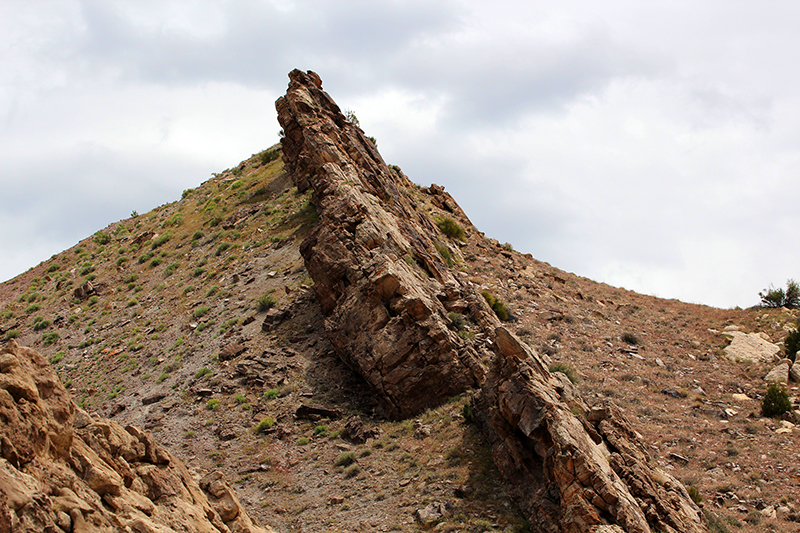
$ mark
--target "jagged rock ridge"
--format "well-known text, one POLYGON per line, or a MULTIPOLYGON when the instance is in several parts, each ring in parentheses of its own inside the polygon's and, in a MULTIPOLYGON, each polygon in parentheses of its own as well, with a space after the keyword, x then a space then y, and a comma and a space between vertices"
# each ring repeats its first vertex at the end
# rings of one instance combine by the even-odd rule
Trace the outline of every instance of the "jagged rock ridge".
POLYGON ((329 335, 341 358, 364 376, 390 416, 404 417, 437 404, 452 394, 483 385, 475 403, 476 413, 493 447, 494 458, 511 492, 538 532, 585 532, 612 523, 629 532, 705 532, 698 510, 681 483, 656 467, 623 414, 611 404, 590 409, 563 376, 549 373, 540 356, 500 325, 476 290, 456 277, 437 254, 433 239, 447 243, 432 220, 413 208, 412 186, 401 172, 388 168, 373 145, 356 126, 348 122, 334 101, 322 90, 317 74, 292 71, 287 94, 275 103, 285 135, 282 141, 286 169, 299 189, 314 188, 312 200, 320 216, 319 225, 300 248, 325 315, 329 335), (447 311, 466 313, 482 332, 472 340, 463 339, 448 327, 447 311), (487 377, 483 364, 490 346, 495 354, 487 377))
POLYGON ((141 533, 164 533, 179 531, 227 533, 268 533, 273 529, 255 526, 229 486, 218 472, 213 472, 198 481, 183 464, 156 443, 151 433, 132 426, 123 427, 113 421, 91 417, 75 405, 50 366, 40 354, 11 340, 0 352, 0 533, 53 532, 63 531, 76 533, 125 531, 141 533))
MULTIPOLYGON (((481 360, 485 348, 466 341, 449 328, 448 311, 468 312, 487 324, 496 322, 482 297, 462 284, 446 266, 436 249, 432 236, 441 235, 433 221, 413 210, 413 201, 408 195, 409 181, 399 171, 388 168, 375 147, 354 124, 349 123, 331 98, 322 91, 318 76, 294 70, 288 93, 275 103, 285 136, 282 140, 286 169, 299 189, 313 188, 312 201, 321 217, 319 225, 300 247, 324 313, 330 338, 341 357, 367 380, 390 417, 406 417, 480 384, 486 371, 481 360)), ((439 246, 448 246, 446 237, 441 239, 439 246)))

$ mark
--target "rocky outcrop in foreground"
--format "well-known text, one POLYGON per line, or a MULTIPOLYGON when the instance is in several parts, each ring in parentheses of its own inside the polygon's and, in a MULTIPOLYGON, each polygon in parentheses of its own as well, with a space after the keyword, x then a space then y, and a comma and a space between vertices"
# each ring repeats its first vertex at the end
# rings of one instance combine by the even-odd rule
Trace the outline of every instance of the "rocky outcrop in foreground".
MULTIPOLYGON (((318 75, 294 70, 286 95, 275 103, 285 135, 282 144, 286 169, 299 189, 313 188, 312 200, 320 216, 318 225, 300 248, 326 319, 327 331, 340 356, 369 382, 389 416, 405 418, 469 388, 481 388, 475 400, 475 413, 493 447, 494 459, 512 494, 537 531, 582 533, 621 528, 628 533, 705 531, 697 508, 679 481, 659 470, 646 452, 639 437, 613 403, 589 408, 562 374, 551 374, 537 354, 502 326, 473 287, 460 281, 441 259, 439 248, 459 252, 424 213, 415 209, 414 194, 423 194, 396 169, 389 169, 360 129, 348 121, 331 98, 322 89, 318 75), (459 312, 474 324, 475 339, 463 339, 450 326, 448 312, 459 312), (488 374, 481 361, 494 359, 488 374)), ((449 198, 439 203, 452 213, 460 212, 449 198)), ((432 185, 427 194, 444 194, 432 185)))
POLYGON ((124 428, 112 421, 94 418, 76 406, 45 359, 34 350, 18 346, 12 339, 0 352, 0 533, 45 532, 110 532, 163 533, 182 531, 217 533, 267 533, 273 530, 255 526, 239 503, 235 494, 218 472, 212 472, 198 482, 182 463, 159 446, 149 432, 130 426, 124 428))

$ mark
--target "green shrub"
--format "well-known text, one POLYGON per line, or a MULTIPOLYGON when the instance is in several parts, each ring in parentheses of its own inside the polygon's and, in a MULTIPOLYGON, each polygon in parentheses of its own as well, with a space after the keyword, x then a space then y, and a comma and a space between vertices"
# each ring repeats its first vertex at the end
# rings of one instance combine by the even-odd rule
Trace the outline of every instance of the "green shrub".
POLYGON ((444 260, 448 267, 452 267, 455 263, 455 261, 449 249, 445 246, 435 241, 434 245, 436 249, 439 253, 443 260, 444 260))
POLYGON ((157 383, 161 383, 170 377, 168 372, 163 372, 156 380, 157 383))
POLYGON ((206 315, 210 312, 210 307, 206 306, 201 306, 194 310, 193 315, 194 318, 200 318, 206 315))
POLYGON ((179 267, 181 265, 177 262, 174 262, 167 266, 165 270, 165 274, 168 276, 172 275, 179 267))
POLYGON ((279 154, 277 150, 265 150, 259 153, 259 160, 262 165, 268 164, 278 158, 279 154))
POLYGON ((206 367, 204 367, 198 370, 197 370, 194 376, 197 379, 199 379, 209 375, 213 375, 213 371, 206 367))
POLYGON ((779 288, 777 289, 772 286, 759 293, 762 306, 771 308, 784 307, 790 309, 794 309, 800 307, 800 285, 792 278, 787 281, 787 287, 785 291, 779 288))
POLYGON ((787 393, 783 387, 775 383, 771 383, 768 387, 765 395, 762 401, 761 408, 762 415, 766 417, 771 417, 780 415, 791 410, 792 406, 787 393))
POLYGON ((258 307, 258 311, 266 311, 274 307, 277 302, 272 296, 268 295, 261 295, 257 300, 258 307))
POLYGON ((58 341, 60 335, 56 332, 51 332, 43 335, 42 339, 44 343, 45 347, 53 344, 58 341))
POLYGON ((32 304, 26 308, 26 314, 31 314, 40 310, 41 309, 41 305, 37 304, 32 304))
POLYGON ((449 312, 448 316, 453 326, 459 331, 463 330, 466 324, 465 318, 462 314, 455 312, 449 312))
POLYGON ((51 326, 53 321, 44 319, 41 317, 36 317, 40 319, 40 320, 35 321, 33 327, 34 331, 40 331, 45 329, 51 326))
POLYGON ((504 302, 497 298, 488 291, 483 291, 481 294, 495 313, 498 318, 502 321, 506 321, 509 320, 510 316, 505 306, 504 302))
POLYGON ((215 410, 219 408, 220 402, 218 399, 213 398, 207 401, 206 408, 208 410, 215 410))
POLYGON ((165 232, 157 237, 151 244, 151 250, 154 250, 159 247, 163 245, 171 239, 171 232, 165 232))
POLYGON ((470 404, 469 403, 465 403, 462 408, 461 414, 464 419, 466 423, 472 423, 474 420, 474 414, 470 404))
POLYGON ((360 472, 361 470, 359 465, 357 464, 352 464, 345 469, 344 473, 344 477, 348 479, 357 476, 360 472))
POLYGON ((328 427, 325 425, 319 425, 314 428, 314 435, 316 435, 327 436, 328 431, 328 427))
POLYGON ((272 417, 264 417, 254 428, 255 433, 261 433, 265 432, 269 429, 272 428, 275 423, 275 419, 272 417))
POLYGON ((99 297, 97 296, 91 296, 88 301, 88 305, 91 306, 95 305, 99 300, 99 297))
POLYGON ((443 217, 436 220, 436 223, 440 230, 447 236, 453 239, 464 240, 465 234, 463 228, 450 218, 447 217, 443 217))
POLYGON ((232 246, 230 242, 223 242, 219 244, 215 253, 216 256, 219 256, 229 249, 232 246))
POLYGON ((205 271, 204 269, 200 267, 196 267, 193 271, 193 277, 199 277, 203 275, 205 271))
POLYGON ((687 491, 690 497, 695 503, 699 505, 702 501, 702 497, 699 491, 696 487, 689 485, 691 486, 687 487, 687 491))
POLYGON ((159 257, 155 257, 150 261, 149 265, 152 269, 160 265, 163 261, 163 259, 159 257))
POLYGON ((62 360, 65 353, 64 351, 59 351, 52 356, 50 360, 51 364, 56 364, 62 360))
POLYGON ((5 340, 7 341, 18 337, 20 332, 16 329, 10 329, 12 330, 8 330, 5 334, 5 340))
POLYGON ((302 445, 307 445, 310 441, 307 437, 302 437, 297 439, 296 444, 299 445, 304 446, 302 445))
POLYGON ((219 290, 219 287, 217 286, 213 286, 207 291, 206 296, 207 298, 210 297, 214 296, 219 290))
POLYGON ((555 363, 549 366, 549 370, 551 373, 558 372, 565 374, 570 381, 574 384, 577 384, 579 380, 575 369, 572 367, 564 363, 555 363))
POLYGON ((798 350, 800 350, 800 332, 799 328, 794 330, 790 331, 784 341, 784 349, 786 356, 794 362, 795 361, 798 350))
POLYGON ((264 392, 264 398, 267 400, 272 400, 278 397, 279 391, 277 388, 273 388, 264 392))
POLYGON ((235 394, 234 399, 239 405, 246 403, 246 398, 243 394, 239 393, 235 394))
POLYGON ((94 234, 93 239, 94 242, 99 245, 105 245, 109 243, 111 239, 111 236, 101 231, 99 231, 94 234))
POLYGON ((346 467, 354 463, 356 459, 354 451, 348 451, 350 452, 345 452, 338 456, 334 462, 335 466, 346 467))

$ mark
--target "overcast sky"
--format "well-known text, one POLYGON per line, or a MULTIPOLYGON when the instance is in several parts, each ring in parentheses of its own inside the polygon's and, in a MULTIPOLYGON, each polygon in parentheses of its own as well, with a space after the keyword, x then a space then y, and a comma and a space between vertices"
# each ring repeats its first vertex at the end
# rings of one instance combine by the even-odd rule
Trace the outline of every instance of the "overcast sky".
POLYGON ((484 233, 563 270, 648 294, 723 307, 756 305, 758 290, 800 276, 800 179, 800 39, 797 35, 800 5, 797 1, 475 1, 204 1, 12 0, 0 4, 0 280, 11 278, 113 222, 180 198, 181 193, 279 140, 274 100, 285 92, 290 69, 314 70, 340 107, 354 110, 367 134, 374 136, 387 163, 399 165, 415 183, 444 185, 484 233))

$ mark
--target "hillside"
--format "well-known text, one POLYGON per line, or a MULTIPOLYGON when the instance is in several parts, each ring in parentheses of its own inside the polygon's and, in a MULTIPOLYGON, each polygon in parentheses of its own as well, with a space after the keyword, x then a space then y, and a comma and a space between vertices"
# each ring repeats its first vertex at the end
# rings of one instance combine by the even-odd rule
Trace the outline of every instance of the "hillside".
MULTIPOLYGON (((337 354, 350 340, 337 337, 301 245, 321 224, 312 188, 296 187, 284 166, 283 148, 276 145, 209 179, 177 201, 113 224, 0 287, 0 334, 37 350, 48 358, 77 403, 86 410, 152 430, 161 445, 199 471, 223 470, 252 516, 279 531, 415 531, 433 525, 440 531, 525 531, 527 518, 501 481, 489 445, 478 426, 463 419, 473 391, 448 396, 439 406, 413 413, 397 412, 374 394, 376 385, 357 374, 358 362, 343 363, 337 354)), ((452 220, 465 231, 459 240, 438 237, 447 278, 500 299, 513 317, 503 325, 534 348, 547 362, 576 377, 578 392, 589 403, 609 399, 622 408, 656 463, 700 494, 710 531, 793 531, 800 516, 797 470, 792 449, 798 430, 759 415, 759 401, 771 363, 731 362, 722 351, 729 341, 719 333, 728 325, 765 334, 778 344, 798 317, 786 310, 722 310, 637 294, 564 272, 483 235, 441 186, 416 186, 394 166, 398 188, 382 200, 411 219, 452 220)), ((478 324, 453 318, 452 328, 469 344, 483 333, 478 324)), ((422 257, 409 257, 409 267, 418 268, 422 257)))

